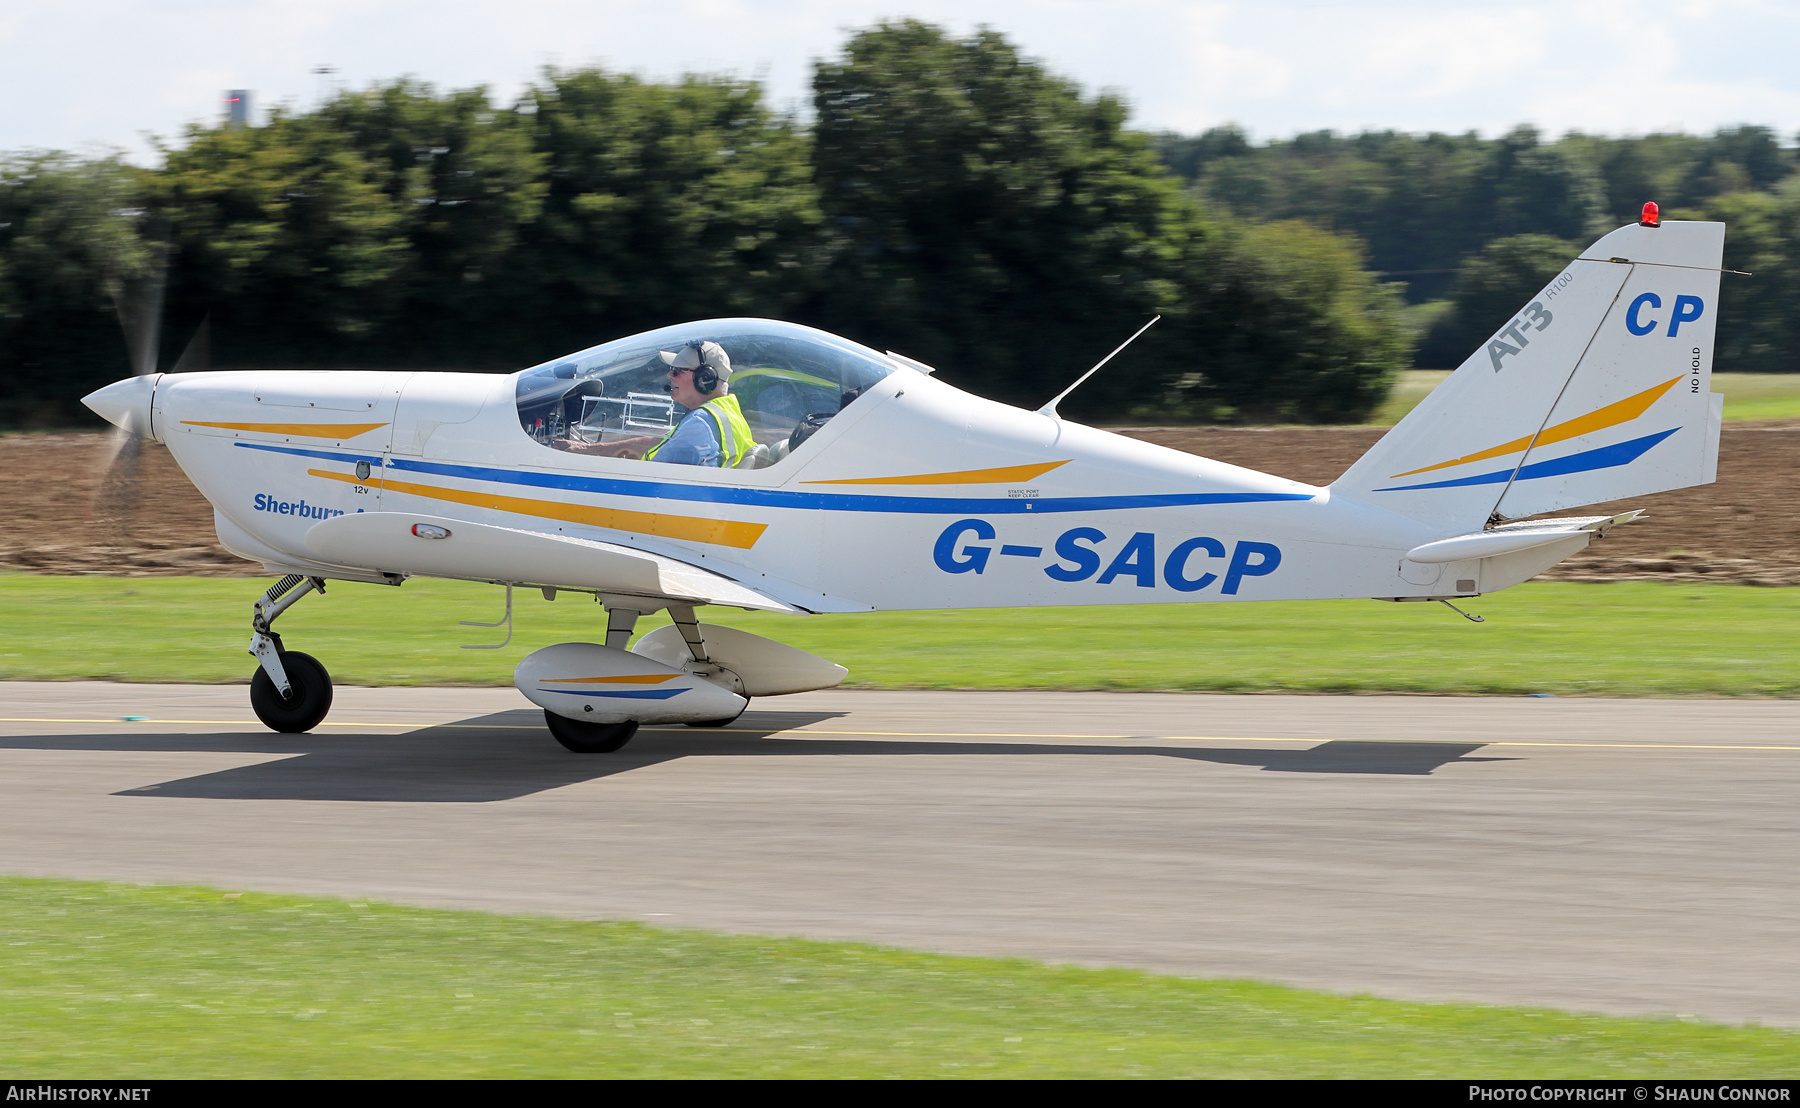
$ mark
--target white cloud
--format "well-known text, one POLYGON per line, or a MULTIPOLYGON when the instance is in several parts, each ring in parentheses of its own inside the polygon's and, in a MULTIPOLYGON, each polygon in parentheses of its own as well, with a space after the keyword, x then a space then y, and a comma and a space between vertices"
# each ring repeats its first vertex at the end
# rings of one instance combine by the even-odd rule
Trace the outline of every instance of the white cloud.
POLYGON ((1529 10, 1496 15, 1486 11, 1429 13, 1387 27, 1342 28, 1341 44, 1348 63, 1329 95, 1346 102, 1355 102, 1360 96, 1385 93, 1419 101, 1460 95, 1506 82, 1519 72, 1541 66, 1545 53, 1541 11, 1529 10))

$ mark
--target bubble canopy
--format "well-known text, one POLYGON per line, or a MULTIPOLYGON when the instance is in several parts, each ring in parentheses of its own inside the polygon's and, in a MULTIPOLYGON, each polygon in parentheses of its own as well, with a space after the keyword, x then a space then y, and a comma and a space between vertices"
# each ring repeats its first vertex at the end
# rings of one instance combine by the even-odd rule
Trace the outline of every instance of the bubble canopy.
POLYGON ((686 411, 668 393, 668 369, 658 352, 678 351, 691 342, 712 341, 723 347, 732 364, 729 386, 759 447, 745 467, 776 464, 864 390, 897 369, 895 363, 873 350, 824 331, 776 320, 739 318, 686 323, 625 337, 544 363, 518 374, 516 398, 521 424, 527 434, 546 446, 578 453, 609 454, 615 442, 625 458, 635 455, 628 445, 670 432, 686 411))

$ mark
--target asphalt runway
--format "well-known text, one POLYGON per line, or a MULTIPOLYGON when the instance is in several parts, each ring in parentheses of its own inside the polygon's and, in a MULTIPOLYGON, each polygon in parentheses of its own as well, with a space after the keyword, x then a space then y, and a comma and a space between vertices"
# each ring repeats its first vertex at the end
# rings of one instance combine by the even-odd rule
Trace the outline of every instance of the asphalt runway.
POLYGON ((244 687, 13 682, 0 689, 0 871, 370 897, 406 902, 827 938, 1272 981, 1345 992, 1800 1024, 1800 702, 833 691, 758 702, 729 730, 647 729, 618 755, 571 755, 551 741, 538 714, 512 689, 339 689, 333 717, 313 735, 279 736, 255 725, 244 687))

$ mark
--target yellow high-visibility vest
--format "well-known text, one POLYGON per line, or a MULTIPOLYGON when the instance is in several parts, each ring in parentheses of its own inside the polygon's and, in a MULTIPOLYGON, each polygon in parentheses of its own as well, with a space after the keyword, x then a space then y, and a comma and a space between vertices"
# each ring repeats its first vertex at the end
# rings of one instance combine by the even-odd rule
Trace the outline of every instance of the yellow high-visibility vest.
MULTIPOLYGON (((736 397, 728 394, 711 400, 695 411, 709 419, 720 447, 720 466, 727 468, 735 467, 755 445, 750 429, 736 397)), ((654 460, 656 454, 676 431, 672 430, 644 455, 645 460, 654 460)))

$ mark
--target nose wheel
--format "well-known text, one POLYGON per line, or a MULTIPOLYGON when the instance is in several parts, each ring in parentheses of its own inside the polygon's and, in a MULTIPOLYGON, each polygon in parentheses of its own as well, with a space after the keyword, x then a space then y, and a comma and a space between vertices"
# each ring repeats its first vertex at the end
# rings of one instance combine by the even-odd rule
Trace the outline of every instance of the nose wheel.
POLYGON ((289 683, 289 691, 285 696, 264 669, 259 668, 252 677, 250 689, 251 705, 259 719, 272 730, 283 733, 305 733, 318 725, 327 715, 332 704, 333 692, 330 677, 323 665, 310 655, 300 652, 280 651, 279 658, 289 683))
POLYGON ((324 592, 324 580, 291 573, 268 590, 254 605, 252 638, 249 651, 260 663, 251 681, 251 705, 260 720, 271 729, 283 733, 304 733, 318 725, 329 712, 333 699, 331 679, 322 664, 308 654, 285 651, 279 635, 271 630, 272 621, 310 591, 324 592))

